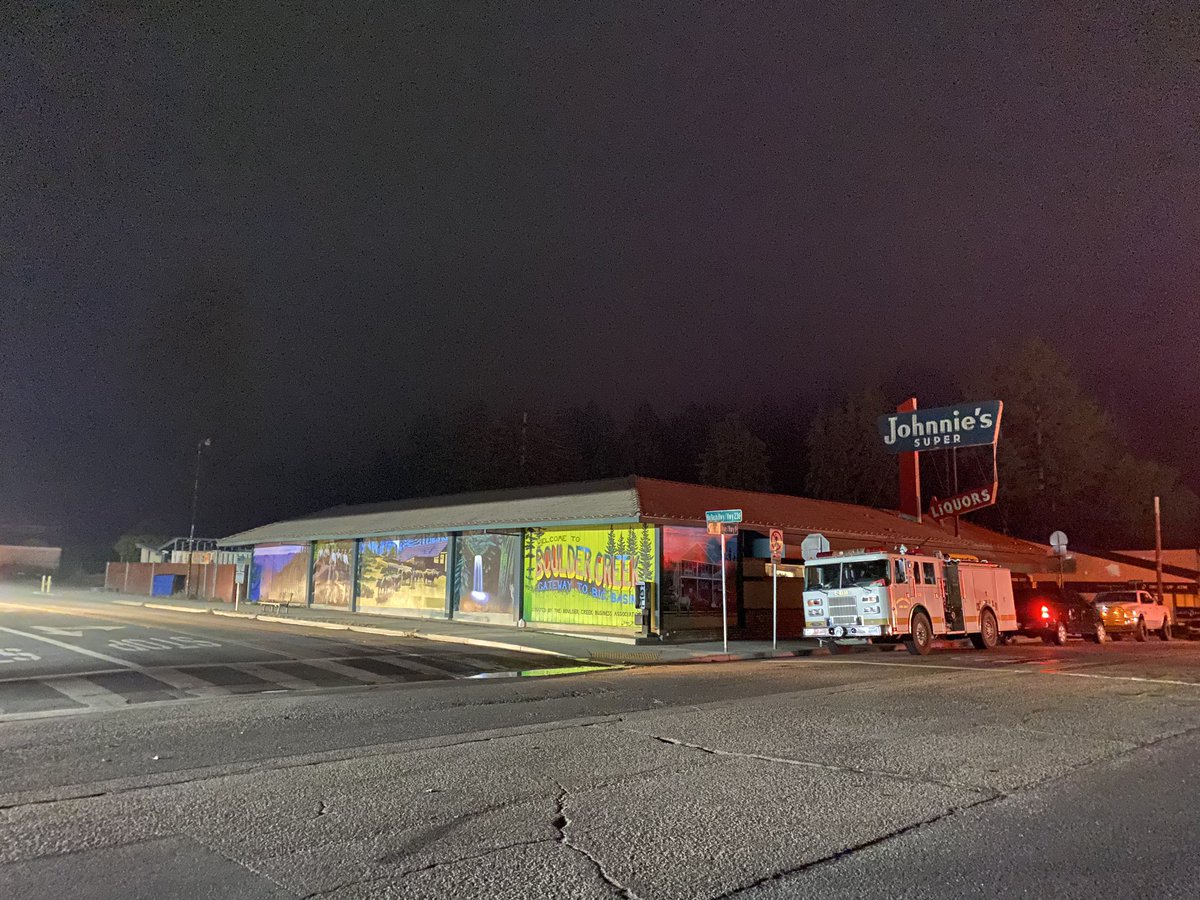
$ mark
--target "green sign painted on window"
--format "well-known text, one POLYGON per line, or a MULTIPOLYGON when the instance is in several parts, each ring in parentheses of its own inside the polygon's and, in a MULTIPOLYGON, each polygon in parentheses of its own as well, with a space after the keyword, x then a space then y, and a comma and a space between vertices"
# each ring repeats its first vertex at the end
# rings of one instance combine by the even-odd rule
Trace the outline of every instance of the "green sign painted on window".
POLYGON ((637 628, 638 583, 657 584, 657 529, 652 525, 633 524, 629 525, 551 529, 527 529, 525 541, 525 573, 524 580, 525 616, 528 622, 637 628))

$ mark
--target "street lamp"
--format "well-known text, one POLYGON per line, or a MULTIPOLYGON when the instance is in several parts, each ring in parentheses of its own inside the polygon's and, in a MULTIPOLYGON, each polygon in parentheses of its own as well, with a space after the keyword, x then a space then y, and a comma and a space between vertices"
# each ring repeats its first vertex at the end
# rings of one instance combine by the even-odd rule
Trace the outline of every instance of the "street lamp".
POLYGON ((189 534, 189 563, 187 581, 185 588, 185 594, 190 597, 195 545, 195 530, 201 467, 202 450, 211 446, 212 442, 210 436, 198 442, 197 447, 190 529, 189 534))

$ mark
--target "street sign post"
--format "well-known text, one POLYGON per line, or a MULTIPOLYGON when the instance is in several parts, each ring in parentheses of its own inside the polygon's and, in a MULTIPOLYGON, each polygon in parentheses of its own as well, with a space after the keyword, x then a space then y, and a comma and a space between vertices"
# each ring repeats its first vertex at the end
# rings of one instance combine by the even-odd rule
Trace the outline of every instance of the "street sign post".
POLYGON ((1068 539, 1066 534, 1060 530, 1056 530, 1050 537, 1050 543, 1059 562, 1058 585, 1060 589, 1063 587, 1064 579, 1064 561, 1067 554, 1068 539))
MULTIPOLYGON (((721 559, 722 617, 723 643, 723 652, 728 654, 728 627, 727 604, 726 567, 726 532, 722 528, 721 535, 721 559)), ((731 524, 735 526, 743 520, 742 509, 727 509, 706 511, 706 521, 709 526, 710 534, 713 524, 731 524)))
POLYGON ((772 643, 773 650, 777 649, 777 630, 778 610, 777 603, 778 565, 782 558, 784 546, 783 530, 776 528, 771 528, 769 532, 769 541, 772 565, 772 612, 773 616, 772 643))

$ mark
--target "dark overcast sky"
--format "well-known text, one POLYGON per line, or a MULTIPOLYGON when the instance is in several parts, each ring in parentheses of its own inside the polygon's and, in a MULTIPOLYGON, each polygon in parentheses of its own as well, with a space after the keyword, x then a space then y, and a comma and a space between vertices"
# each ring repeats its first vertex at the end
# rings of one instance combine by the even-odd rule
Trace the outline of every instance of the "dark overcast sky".
POLYGON ((185 524, 191 457, 202 422, 211 422, 228 493, 206 522, 216 529, 254 524, 262 498, 290 490, 300 461, 367 448, 386 424, 436 400, 657 402, 815 393, 835 383, 908 371, 967 372, 994 347, 1035 331, 1059 346, 1098 395, 1151 447, 1169 430, 1171 463, 1200 419, 1200 139, 1200 28, 1194 2, 1101 4, 923 3, 503 3, 167 4, 144 6, 79 2, 4 13, 0 47, 0 521, 38 520, 92 534, 175 509, 174 524, 185 524))

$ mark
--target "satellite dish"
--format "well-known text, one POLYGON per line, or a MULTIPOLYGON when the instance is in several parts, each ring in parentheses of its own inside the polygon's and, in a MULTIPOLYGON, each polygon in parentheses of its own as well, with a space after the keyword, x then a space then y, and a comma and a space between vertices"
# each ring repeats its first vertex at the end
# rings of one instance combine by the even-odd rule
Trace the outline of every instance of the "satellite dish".
POLYGON ((1054 532, 1050 537, 1050 543, 1056 555, 1065 556, 1068 543, 1068 539, 1066 534, 1060 530, 1054 532))
POLYGON ((830 546, 828 539, 823 535, 819 533, 814 533, 805 537, 801 544, 801 558, 807 562, 817 558, 818 554, 829 552, 830 546))

